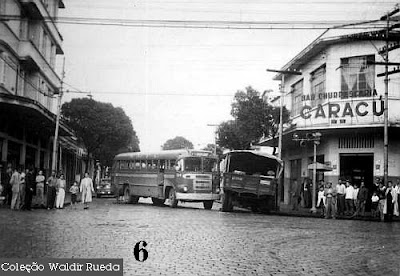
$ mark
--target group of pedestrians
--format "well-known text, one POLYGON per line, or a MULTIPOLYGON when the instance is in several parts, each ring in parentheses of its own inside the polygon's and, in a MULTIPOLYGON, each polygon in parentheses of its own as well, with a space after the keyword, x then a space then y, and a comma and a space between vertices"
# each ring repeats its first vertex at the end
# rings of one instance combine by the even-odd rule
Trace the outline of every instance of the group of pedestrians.
POLYGON ((321 182, 319 188, 317 202, 317 207, 321 209, 322 217, 335 219, 338 216, 347 216, 352 218, 360 216, 365 216, 365 208, 367 203, 370 199, 371 205, 371 212, 374 217, 379 217, 383 221, 392 221, 393 216, 399 216, 400 188, 400 181, 393 185, 392 181, 388 181, 388 187, 385 187, 381 181, 377 178, 373 187, 372 197, 363 180, 360 183, 360 187, 354 185, 349 181, 340 180, 334 188, 331 182, 325 183, 321 182))
MULTIPOLYGON (((9 205, 12 210, 31 210, 33 206, 50 210, 55 208, 63 210, 67 185, 63 172, 58 175, 58 178, 54 170, 46 182, 46 179, 41 169, 35 177, 33 168, 22 170, 22 168, 14 168, 13 170, 8 169, 2 180, 3 189, 3 193, 5 197, 5 203, 9 205)), ((78 193, 81 193, 81 200, 84 205, 84 209, 88 209, 88 203, 92 201, 92 194, 94 191, 93 182, 88 173, 85 173, 85 176, 80 185, 75 181, 69 191, 71 194, 71 202, 73 207, 77 201, 78 193)))

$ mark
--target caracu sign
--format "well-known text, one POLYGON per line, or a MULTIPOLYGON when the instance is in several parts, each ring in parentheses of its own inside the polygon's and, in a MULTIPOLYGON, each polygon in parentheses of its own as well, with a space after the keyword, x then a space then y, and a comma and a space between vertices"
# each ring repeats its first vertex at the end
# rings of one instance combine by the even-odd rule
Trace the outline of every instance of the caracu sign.
MULTIPOLYGON (((375 116, 381 116, 384 112, 384 101, 379 99, 380 100, 366 101, 359 101, 356 105, 351 101, 336 103, 318 104, 314 110, 311 110, 315 107, 308 105, 304 105, 300 111, 300 115, 303 119, 316 118, 334 118, 353 117, 356 115, 361 117, 366 116, 371 112, 375 116)), ((375 89, 373 90, 338 92, 331 92, 307 95, 303 95, 301 99, 303 101, 314 101, 317 99, 321 100, 326 99, 336 99, 334 98, 343 99, 365 97, 378 96, 375 89)))

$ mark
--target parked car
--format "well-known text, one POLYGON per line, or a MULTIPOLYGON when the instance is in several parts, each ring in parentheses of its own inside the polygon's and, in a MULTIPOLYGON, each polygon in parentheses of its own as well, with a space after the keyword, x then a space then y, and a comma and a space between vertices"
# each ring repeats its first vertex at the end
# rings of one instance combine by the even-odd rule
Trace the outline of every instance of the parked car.
POLYGON ((105 195, 109 196, 113 196, 114 195, 113 191, 111 187, 111 179, 109 178, 104 178, 102 179, 101 179, 99 184, 98 184, 96 188, 96 192, 97 198, 101 198, 100 197, 105 195))

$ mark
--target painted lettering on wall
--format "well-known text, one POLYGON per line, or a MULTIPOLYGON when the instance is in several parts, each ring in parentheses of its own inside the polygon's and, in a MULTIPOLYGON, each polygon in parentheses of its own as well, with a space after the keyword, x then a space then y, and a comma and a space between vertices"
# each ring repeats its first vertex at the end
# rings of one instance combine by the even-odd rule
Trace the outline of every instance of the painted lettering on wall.
POLYGON ((367 116, 371 111, 374 116, 379 116, 383 115, 384 111, 384 100, 380 100, 376 101, 368 102, 364 101, 358 102, 353 108, 350 102, 345 102, 344 106, 337 103, 320 104, 315 107, 315 112, 311 112, 313 107, 309 105, 304 105, 301 110, 300 114, 303 119, 316 118, 338 118, 360 116, 360 117, 367 116), (370 109, 372 104, 372 110, 370 109))
POLYGON ((317 100, 334 99, 338 98, 343 99, 352 98, 367 97, 378 96, 377 92, 374 88, 374 90, 361 90, 347 91, 329 92, 314 94, 301 95, 301 101, 313 101, 317 100))

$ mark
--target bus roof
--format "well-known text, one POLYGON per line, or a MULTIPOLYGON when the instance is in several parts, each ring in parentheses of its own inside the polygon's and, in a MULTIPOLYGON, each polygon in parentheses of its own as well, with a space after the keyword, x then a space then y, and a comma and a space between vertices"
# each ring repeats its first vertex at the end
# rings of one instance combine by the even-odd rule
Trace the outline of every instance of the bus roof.
POLYGON ((166 150, 155 152, 134 152, 122 153, 115 156, 114 160, 137 160, 158 159, 162 159, 169 160, 177 159, 180 157, 188 156, 211 157, 215 157, 211 151, 198 150, 186 149, 179 149, 177 150, 166 150))
POLYGON ((245 153, 252 154, 268 158, 276 160, 276 161, 282 165, 283 163, 283 161, 275 156, 271 154, 264 152, 252 150, 232 150, 234 151, 230 151, 225 154, 224 155, 240 153, 245 153))

